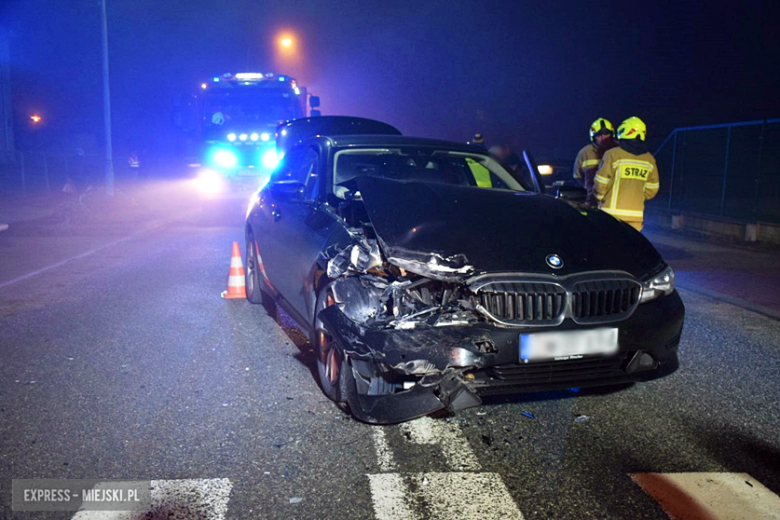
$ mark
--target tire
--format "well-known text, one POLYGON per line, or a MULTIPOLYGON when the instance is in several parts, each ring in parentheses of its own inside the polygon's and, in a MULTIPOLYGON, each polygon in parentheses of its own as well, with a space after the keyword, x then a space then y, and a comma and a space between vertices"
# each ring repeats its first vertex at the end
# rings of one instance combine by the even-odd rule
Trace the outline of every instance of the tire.
POLYGON ((245 284, 246 288, 247 300, 253 304, 263 304, 261 285, 262 282, 260 278, 259 266, 254 241, 252 235, 248 235, 246 241, 245 284))
POLYGON ((317 357, 317 371, 319 382, 324 394, 333 401, 339 403, 346 403, 349 378, 353 377, 348 358, 336 343, 320 321, 318 316, 320 312, 334 303, 329 285, 326 285, 319 293, 317 301, 317 312, 315 316, 315 325, 314 344, 317 357))
POLYGON ((246 240, 246 256, 245 281, 247 300, 253 304, 262 304, 270 317, 276 322, 280 322, 279 312, 275 300, 263 289, 264 285, 259 268, 259 261, 253 237, 250 233, 246 240))

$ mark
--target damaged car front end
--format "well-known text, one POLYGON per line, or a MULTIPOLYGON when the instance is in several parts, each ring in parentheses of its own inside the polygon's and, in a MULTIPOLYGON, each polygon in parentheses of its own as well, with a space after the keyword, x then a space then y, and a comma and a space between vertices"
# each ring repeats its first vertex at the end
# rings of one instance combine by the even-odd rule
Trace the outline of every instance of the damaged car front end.
POLYGON ((453 411, 479 405, 483 395, 624 383, 657 378, 677 369, 676 349, 681 325, 682 304, 677 294, 639 307, 642 285, 626 273, 586 273, 565 279, 527 275, 475 276, 456 281, 442 281, 415 274, 386 262, 381 270, 347 275, 332 282, 335 303, 318 316, 350 359, 354 383, 347 395, 352 411, 362 420, 373 423, 395 423, 446 408, 453 411), (558 330, 574 330, 617 323, 620 351, 617 356, 601 357, 574 356, 534 362, 523 361, 518 354, 522 335, 558 330), (386 276, 382 271, 395 272, 399 277, 386 276))
MULTIPOLYGON (((483 272, 469 264, 467 255, 413 250, 399 244, 387 229, 387 203, 378 202, 368 214, 381 224, 350 229, 351 243, 324 253, 333 302, 317 316, 352 363, 347 398, 354 415, 369 423, 399 422, 446 408, 453 411, 479 405, 484 395, 613 384, 647 380, 673 372, 677 367, 676 349, 682 325, 683 305, 671 286, 658 298, 648 299, 651 289, 633 274, 619 270, 574 271, 564 275, 534 272, 483 272), (523 360, 520 346, 524 336, 552 331, 615 330, 620 351, 611 356, 553 356, 544 360, 523 360)), ((380 200, 391 190, 384 181, 361 179, 362 204, 380 200)), ((417 214, 409 230, 412 236, 429 224, 417 214)), ((671 271, 657 258, 657 272, 671 271)))
MULTIPOLYGON (((672 271, 643 236, 607 214, 550 197, 511 181, 493 177, 491 189, 483 189, 474 161, 495 168, 479 151, 453 144, 442 152, 443 143, 404 142, 401 137, 381 141, 388 149, 361 138, 328 141, 328 159, 320 164, 331 180, 321 185, 324 202, 305 212, 308 229, 324 230, 315 265, 301 272, 303 293, 311 294, 311 335, 317 351, 320 382, 326 394, 335 401, 346 401, 356 418, 369 423, 396 423, 444 409, 455 411, 479 405, 487 395, 636 382, 662 377, 678 368, 677 352, 685 309, 674 287, 672 271), (463 158, 464 171, 476 173, 472 186, 435 178, 451 164, 439 157, 444 153, 463 158), (393 174, 414 163, 422 166, 400 178, 384 173, 374 158, 356 161, 358 144, 370 154, 392 155, 393 174), (361 175, 339 179, 337 157, 340 150, 351 152, 349 165, 361 175)), ((278 282, 264 273, 266 290, 278 282)), ((305 326, 309 318, 301 311, 298 321, 305 326)), ((272 202, 269 211, 280 211, 272 202)), ((284 293, 276 297, 284 305, 284 293)))

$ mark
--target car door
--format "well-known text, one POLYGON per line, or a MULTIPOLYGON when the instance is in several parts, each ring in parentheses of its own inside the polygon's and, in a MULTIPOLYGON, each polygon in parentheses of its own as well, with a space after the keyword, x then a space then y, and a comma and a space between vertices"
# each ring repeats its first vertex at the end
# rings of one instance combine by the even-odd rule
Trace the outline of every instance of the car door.
POLYGON ((536 162, 529 152, 524 150, 523 155, 524 160, 527 170, 521 168, 522 173, 521 174, 528 177, 528 181, 534 186, 535 191, 541 193, 545 193, 545 185, 539 172, 537 163, 536 162))
POLYGON ((290 150, 274 173, 267 187, 262 191, 257 219, 263 223, 258 227, 264 230, 261 236, 256 236, 265 270, 283 306, 296 320, 303 324, 308 323, 311 301, 313 272, 320 252, 327 237, 329 219, 324 219, 317 198, 320 169, 320 156, 317 148, 313 146, 300 146, 290 150), (306 187, 300 198, 274 196, 273 184, 280 181, 298 181, 306 187))

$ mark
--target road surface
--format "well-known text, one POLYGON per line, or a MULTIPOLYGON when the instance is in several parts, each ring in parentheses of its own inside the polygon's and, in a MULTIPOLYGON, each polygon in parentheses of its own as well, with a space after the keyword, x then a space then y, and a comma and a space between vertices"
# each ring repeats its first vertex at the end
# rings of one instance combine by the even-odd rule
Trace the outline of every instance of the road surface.
MULTIPOLYGON (((126 518, 120 514, 16 513, 11 510, 11 478, 155 479, 158 489, 173 485, 179 491, 160 497, 155 518, 217 518, 390 519, 401 518, 650 519, 707 517, 707 506, 733 518, 780 518, 780 344, 779 321, 693 290, 680 289, 688 311, 680 351, 681 369, 669 378, 611 391, 561 391, 490 399, 482 407, 393 426, 373 427, 357 422, 326 399, 315 382, 313 348, 287 319, 277 325, 260 306, 218 298, 225 288, 232 240, 242 241, 241 217, 214 223, 193 202, 163 218, 71 225, 52 216, 19 223, 0 236, 0 518, 126 518)), ((711 252, 699 243, 657 235, 659 248, 685 258, 690 272, 713 270, 711 252)), ((728 265, 750 277, 752 252, 729 250, 743 260, 728 265)), ((694 280, 706 290, 706 275, 694 280)))

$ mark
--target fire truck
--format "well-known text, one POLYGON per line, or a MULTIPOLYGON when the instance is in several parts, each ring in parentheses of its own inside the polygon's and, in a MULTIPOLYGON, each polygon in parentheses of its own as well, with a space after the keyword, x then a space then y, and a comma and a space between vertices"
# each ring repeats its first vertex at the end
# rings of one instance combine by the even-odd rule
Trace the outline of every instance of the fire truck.
POLYGON ((311 95, 290 76, 256 72, 224 73, 201 84, 201 92, 195 104, 198 119, 190 149, 194 154, 192 165, 198 168, 198 183, 201 196, 209 197, 250 194, 266 181, 280 159, 276 146, 276 126, 286 121, 320 115, 318 97, 311 95))

